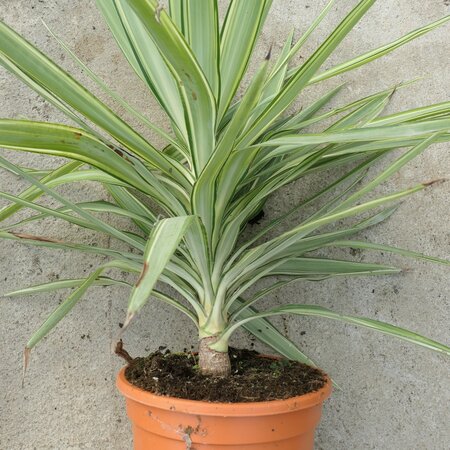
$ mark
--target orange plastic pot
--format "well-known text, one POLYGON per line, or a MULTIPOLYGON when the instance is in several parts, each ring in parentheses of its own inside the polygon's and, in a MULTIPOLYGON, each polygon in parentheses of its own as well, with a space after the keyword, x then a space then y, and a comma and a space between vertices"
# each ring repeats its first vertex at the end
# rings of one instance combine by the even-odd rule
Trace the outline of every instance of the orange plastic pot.
POLYGON ((124 367, 118 375, 117 384, 119 390, 126 398, 127 413, 132 423, 135 450, 309 450, 313 450, 315 429, 320 420, 322 404, 330 395, 332 388, 328 378, 325 386, 316 392, 284 400, 248 403, 217 403, 189 400, 155 395, 133 385, 126 380, 124 367))

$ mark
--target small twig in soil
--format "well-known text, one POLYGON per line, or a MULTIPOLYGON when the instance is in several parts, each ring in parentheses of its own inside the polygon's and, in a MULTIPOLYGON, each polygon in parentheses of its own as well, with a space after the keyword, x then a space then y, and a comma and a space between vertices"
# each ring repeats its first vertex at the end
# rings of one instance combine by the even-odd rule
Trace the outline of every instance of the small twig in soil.
POLYGON ((115 349, 115 354, 122 358, 129 364, 132 362, 134 358, 132 358, 128 352, 123 348, 123 342, 121 338, 117 343, 115 349))

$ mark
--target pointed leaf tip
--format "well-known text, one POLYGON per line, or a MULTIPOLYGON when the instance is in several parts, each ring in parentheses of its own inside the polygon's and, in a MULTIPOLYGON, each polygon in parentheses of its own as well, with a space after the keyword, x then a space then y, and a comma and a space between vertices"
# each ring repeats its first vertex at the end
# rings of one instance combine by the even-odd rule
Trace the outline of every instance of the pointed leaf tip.
POLYGON ((271 59, 272 50, 273 48, 273 44, 271 44, 269 48, 268 52, 265 58, 266 61, 267 59, 267 61, 271 59))
POLYGON ((120 331, 122 335, 123 333, 129 325, 132 319, 134 318, 135 314, 136 313, 132 312, 128 311, 124 322, 122 327, 120 331))

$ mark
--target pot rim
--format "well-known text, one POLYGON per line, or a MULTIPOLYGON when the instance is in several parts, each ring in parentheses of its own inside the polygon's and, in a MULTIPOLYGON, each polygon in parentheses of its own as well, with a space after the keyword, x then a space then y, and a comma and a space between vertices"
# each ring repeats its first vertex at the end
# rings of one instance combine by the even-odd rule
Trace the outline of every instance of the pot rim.
POLYGON ((324 386, 316 391, 286 399, 254 402, 239 402, 233 403, 211 402, 185 399, 155 394, 140 388, 132 384, 126 379, 125 374, 126 366, 119 371, 117 378, 116 385, 120 392, 127 398, 144 405, 177 412, 217 416, 260 416, 278 414, 310 408, 320 404, 330 396, 332 389, 332 383, 328 375, 324 374, 326 378, 326 382, 324 386))

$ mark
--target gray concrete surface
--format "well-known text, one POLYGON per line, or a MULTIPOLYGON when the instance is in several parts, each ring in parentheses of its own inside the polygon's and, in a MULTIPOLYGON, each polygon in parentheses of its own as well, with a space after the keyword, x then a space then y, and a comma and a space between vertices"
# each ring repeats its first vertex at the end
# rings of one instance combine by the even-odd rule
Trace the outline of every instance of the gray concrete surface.
MULTIPOLYGON (((11 299, 0 298, 0 359, 0 450, 45 450, 125 450, 131 448, 131 436, 122 401, 114 387, 115 376, 122 363, 108 353, 110 342, 123 318, 128 293, 124 288, 95 288, 34 352, 25 387, 21 389, 22 348, 28 337, 64 297, 64 293, 11 299)), ((366 330, 314 319, 289 318, 278 323, 335 378, 342 388, 325 406, 323 420, 317 433, 317 450, 446 450, 450 441, 449 358, 366 330)), ((298 301, 332 307, 339 311, 373 317, 407 327, 443 342, 449 343, 449 274, 446 268, 387 255, 359 253, 353 257, 362 261, 385 261, 410 270, 393 277, 346 279, 298 285, 272 296, 267 302, 298 301)), ((150 97, 131 74, 91 0, 0 0, 0 17, 68 69, 80 75, 41 24, 41 18, 77 52, 105 80, 162 125, 165 121, 150 97)), ((378 61, 331 82, 332 86, 345 79, 349 83, 337 103, 422 75, 425 79, 410 89, 397 92, 388 111, 448 100, 450 73, 450 43, 448 25, 378 61)), ((443 183, 405 200, 395 216, 384 224, 364 233, 364 237, 449 258, 450 185, 443 183)), ((410 30, 450 13, 448 2, 441 0, 379 0, 327 63, 326 67, 400 36, 410 30)), ((7 241, 0 241, 0 292, 54 279, 82 276, 99 260, 83 255, 26 247, 7 241)), ((192 326, 175 312, 155 303, 147 306, 125 337, 130 354, 140 355, 163 344, 178 350, 196 343, 192 326)), ((262 56, 272 41, 279 52, 283 36, 293 26, 297 36, 315 16, 326 0, 275 0, 257 52, 262 56)), ((41 120, 65 121, 61 115, 13 77, 0 69, 0 116, 13 118, 23 116, 41 120)), ((449 145, 434 146, 379 190, 389 191, 421 181, 450 176, 449 145)), ((50 220, 32 230, 52 237, 110 245, 106 238, 50 220)), ((318 179, 284 188, 269 204, 267 217, 288 206, 310 186, 321 184, 318 179)), ((105 198, 105 193, 95 183, 61 190, 75 200, 105 198)), ((49 167, 56 162, 39 156, 3 152, 14 160, 30 166, 49 167)), ((25 185, 10 174, 0 172, 0 189, 17 194, 25 185)), ((336 24, 354 1, 339 1, 327 24, 336 24)), ((323 25, 301 52, 305 57, 328 32, 323 25)), ((249 338, 240 332, 234 343, 248 346, 249 338)), ((315 90, 305 93, 299 104, 318 95, 315 90)))

